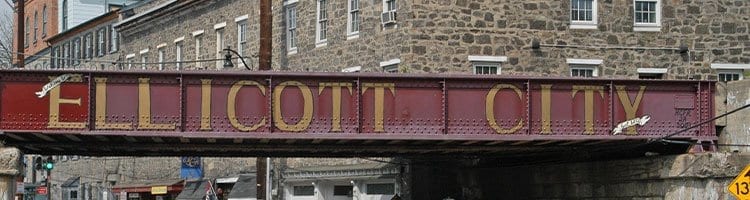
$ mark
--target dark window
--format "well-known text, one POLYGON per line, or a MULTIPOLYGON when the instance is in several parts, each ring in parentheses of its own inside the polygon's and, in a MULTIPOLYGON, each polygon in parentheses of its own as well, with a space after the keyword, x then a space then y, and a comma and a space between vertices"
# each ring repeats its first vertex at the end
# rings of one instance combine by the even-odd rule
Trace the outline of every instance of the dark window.
POLYGON ((367 194, 386 195, 393 195, 395 192, 395 188, 394 184, 390 183, 382 183, 380 184, 367 184, 367 194))
POLYGON ((78 198, 77 191, 70 191, 69 194, 69 198, 72 199, 76 199, 78 198))
POLYGON ((640 73, 639 75, 639 79, 663 79, 663 75, 665 74, 657 73, 640 73))
POLYGON ((314 194, 314 186, 294 186, 293 189, 293 195, 296 196, 313 196, 314 194))
POLYGON ((334 196, 343 196, 352 197, 353 195, 353 186, 334 186, 334 196))
POLYGON ((722 82, 727 82, 741 80, 741 75, 740 73, 726 72, 722 72, 718 74, 718 80, 722 82))

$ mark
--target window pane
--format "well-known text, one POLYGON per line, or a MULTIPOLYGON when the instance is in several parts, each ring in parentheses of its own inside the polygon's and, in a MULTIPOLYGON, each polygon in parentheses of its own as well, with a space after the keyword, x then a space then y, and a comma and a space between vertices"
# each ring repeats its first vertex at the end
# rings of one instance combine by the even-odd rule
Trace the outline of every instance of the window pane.
POLYGON ((293 189, 293 195, 296 196, 313 196, 314 194, 314 186, 294 186, 293 189))
POLYGON ((393 195, 395 192, 395 188, 394 184, 390 183, 386 183, 382 184, 367 184, 367 194, 371 194, 388 195, 393 195))
POLYGON ((353 186, 334 186, 334 196, 346 196, 350 197, 353 196, 353 186))

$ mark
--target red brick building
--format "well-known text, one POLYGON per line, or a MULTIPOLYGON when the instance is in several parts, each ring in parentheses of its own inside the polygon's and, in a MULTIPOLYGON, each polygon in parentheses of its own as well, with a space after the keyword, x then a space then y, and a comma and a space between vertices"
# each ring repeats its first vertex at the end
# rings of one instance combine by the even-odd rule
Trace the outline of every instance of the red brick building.
MULTIPOLYGON (((57 0, 25 0, 24 4, 24 18, 25 22, 24 30, 20 30, 23 35, 24 33, 25 40, 23 44, 18 44, 17 40, 13 40, 13 48, 18 49, 26 55, 26 62, 28 63, 36 58, 30 56, 35 55, 49 48, 49 45, 44 40, 55 35, 59 32, 58 27, 58 5, 57 0)), ((17 26, 18 22, 18 15, 14 15, 14 35, 18 36, 19 31, 17 26)), ((13 63, 16 64, 18 60, 14 59, 13 63)), ((20 1, 15 1, 17 7, 20 1)))

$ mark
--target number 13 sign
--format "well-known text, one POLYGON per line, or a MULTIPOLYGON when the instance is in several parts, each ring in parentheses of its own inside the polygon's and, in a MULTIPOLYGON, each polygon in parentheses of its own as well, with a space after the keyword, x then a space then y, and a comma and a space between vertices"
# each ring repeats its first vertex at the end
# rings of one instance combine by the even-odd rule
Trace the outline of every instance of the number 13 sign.
POLYGON ((732 182, 727 187, 730 193, 734 195, 738 200, 750 200, 750 165, 749 165, 744 168, 732 182))

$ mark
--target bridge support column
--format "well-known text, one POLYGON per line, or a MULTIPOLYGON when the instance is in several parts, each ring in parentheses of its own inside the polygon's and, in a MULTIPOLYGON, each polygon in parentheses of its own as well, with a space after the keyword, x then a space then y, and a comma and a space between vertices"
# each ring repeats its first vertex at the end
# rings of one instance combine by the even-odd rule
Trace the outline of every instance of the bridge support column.
POLYGON ((21 152, 16 148, 4 147, 0 147, 0 199, 14 199, 17 176, 19 176, 22 171, 20 163, 21 156, 21 152))

